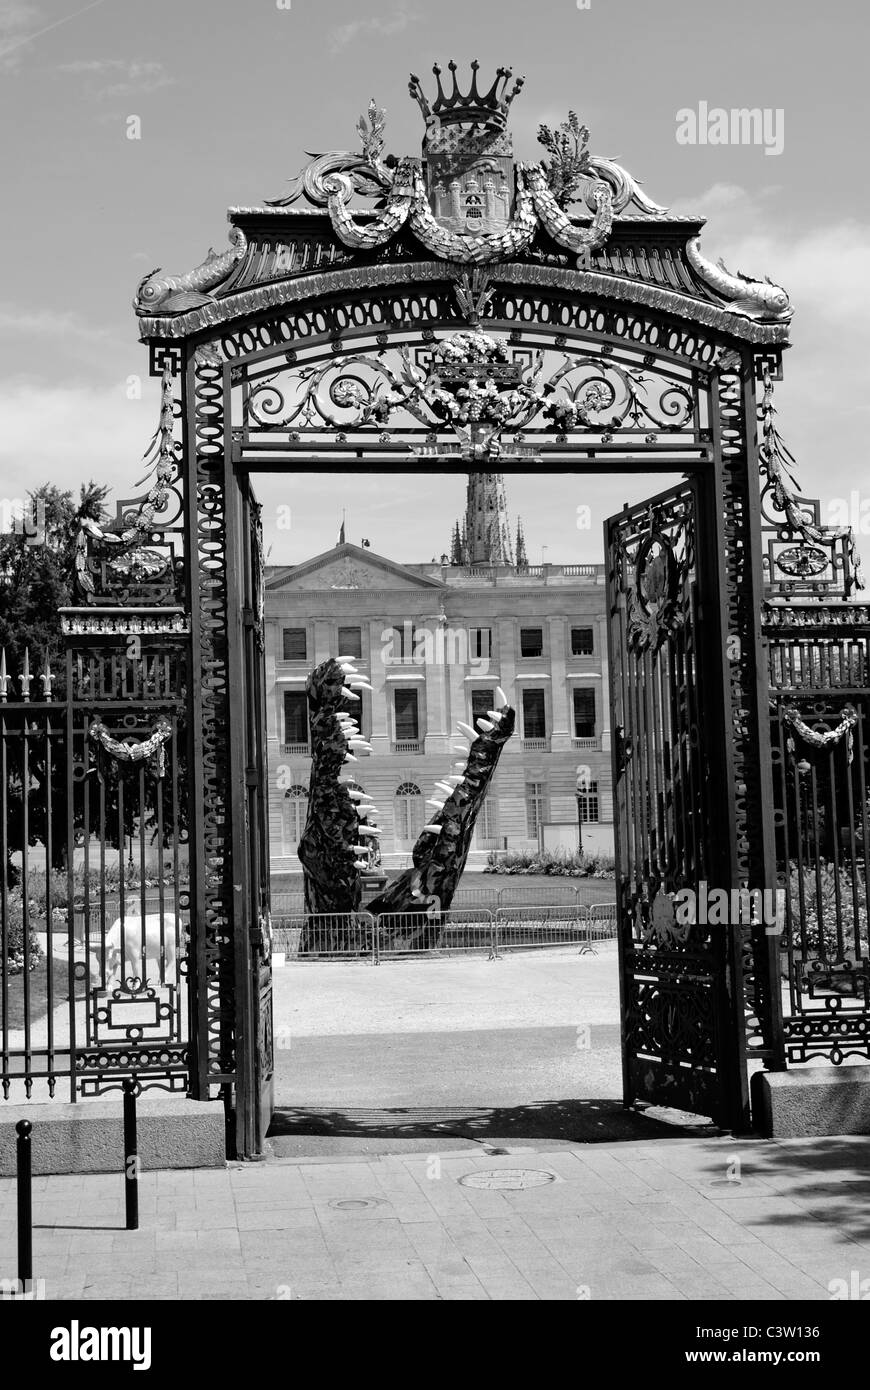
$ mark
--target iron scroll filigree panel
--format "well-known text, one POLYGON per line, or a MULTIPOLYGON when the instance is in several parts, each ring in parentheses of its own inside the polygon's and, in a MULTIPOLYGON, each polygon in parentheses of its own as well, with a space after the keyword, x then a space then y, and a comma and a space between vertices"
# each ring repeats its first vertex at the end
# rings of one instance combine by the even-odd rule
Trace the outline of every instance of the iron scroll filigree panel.
POLYGON ((700 630, 699 517, 697 484, 685 483, 607 522, 613 723, 618 732, 614 793, 617 837, 617 892, 623 989, 624 1070, 626 1099, 672 1105, 723 1121, 727 1117, 724 990, 726 947, 724 933, 692 917, 677 893, 686 888, 696 895, 701 881, 716 880, 717 866, 711 848, 711 785, 715 711, 707 708, 705 684, 710 674, 700 630))
POLYGON ((454 453, 483 461, 508 455, 534 459, 579 447, 603 446, 614 457, 639 447, 698 459, 709 453, 709 397, 704 374, 629 348, 615 352, 606 344, 594 349, 556 337, 536 347, 512 342, 509 335, 474 332, 431 334, 380 336, 363 350, 347 353, 315 347, 281 353, 281 362, 255 363, 232 372, 236 395, 233 437, 238 456, 251 462, 280 454, 380 453, 399 450, 411 456, 454 453))

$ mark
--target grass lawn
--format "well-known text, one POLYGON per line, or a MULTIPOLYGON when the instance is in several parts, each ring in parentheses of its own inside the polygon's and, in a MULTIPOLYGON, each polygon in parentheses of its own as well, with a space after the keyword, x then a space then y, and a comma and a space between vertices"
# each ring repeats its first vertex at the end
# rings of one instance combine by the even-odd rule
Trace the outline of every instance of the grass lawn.
MULTIPOLYGON (((46 958, 42 957, 37 966, 29 975, 30 1015, 31 1023, 48 1012, 48 972, 46 968, 46 958)), ((9 1028, 22 1028, 24 1024, 24 974, 18 974, 9 978, 7 984, 8 1022, 9 1028)), ((53 1006, 63 1002, 69 997, 68 978, 68 966, 65 960, 52 957, 53 1006)))

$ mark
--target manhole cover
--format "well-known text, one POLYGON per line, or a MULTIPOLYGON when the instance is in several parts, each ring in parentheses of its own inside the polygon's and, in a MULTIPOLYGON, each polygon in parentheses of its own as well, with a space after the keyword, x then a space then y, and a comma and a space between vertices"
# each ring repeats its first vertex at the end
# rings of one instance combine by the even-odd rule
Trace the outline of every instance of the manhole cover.
POLYGON ((461 1177, 459 1181, 461 1185, 484 1189, 517 1190, 542 1186, 556 1181, 556 1174, 546 1170, 516 1169, 503 1168, 502 1169, 474 1172, 461 1177))
POLYGON ((331 1208, 350 1211, 367 1209, 375 1207, 382 1204, 379 1199, 336 1199, 330 1201, 328 1204, 331 1208))

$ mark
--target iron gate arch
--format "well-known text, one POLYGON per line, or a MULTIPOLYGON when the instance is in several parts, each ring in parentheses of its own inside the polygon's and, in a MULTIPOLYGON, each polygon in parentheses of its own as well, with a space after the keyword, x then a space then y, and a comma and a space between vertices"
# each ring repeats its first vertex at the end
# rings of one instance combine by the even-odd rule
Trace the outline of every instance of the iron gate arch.
MULTIPOLYGON (((190 1087, 201 1100, 221 1093, 234 1108, 237 1152, 254 1155, 263 1148, 272 1062, 261 691, 256 670, 263 620, 261 535, 248 475, 266 468, 411 469, 529 471, 673 471, 691 476, 699 545, 705 550, 705 638, 717 684, 715 717, 705 729, 723 808, 715 859, 725 888, 775 886, 766 665, 761 623, 764 594, 756 386, 779 378, 790 313, 783 290, 716 271, 697 249, 701 219, 667 217, 618 166, 591 158, 586 204, 593 220, 556 215, 538 174, 517 171, 524 217, 473 245, 431 232, 417 171, 385 166, 369 146, 366 158, 330 156, 338 182, 316 160, 287 202, 305 192, 315 206, 303 211, 282 204, 230 211, 232 251, 216 254, 188 275, 143 280, 135 301, 152 374, 162 376, 163 452, 155 486, 143 504, 121 506, 115 533, 82 539, 83 606, 65 617, 71 643, 98 634, 121 643, 142 621, 163 624, 180 607, 178 634, 190 668, 185 690, 190 812, 190 1087), (477 382, 485 358, 501 413, 489 434, 468 420, 455 427, 432 406, 448 365, 455 381, 477 382), (382 180, 388 213, 349 213, 346 194, 356 178, 382 180), (123 574, 113 562, 113 543, 124 539, 152 561, 123 574), (662 384, 657 403, 647 393, 652 379, 662 384), (417 219, 404 225, 405 201, 417 219)), ((720 1005, 716 1048, 729 1083, 715 1104, 717 1120, 733 1127, 749 1123, 746 1058, 783 1066, 776 943, 755 923, 730 927, 718 960, 720 1005)), ((623 981, 636 945, 626 916, 621 927, 623 981)), ((625 1014, 622 1040, 629 1061, 636 1032, 625 1014)), ((644 1097, 641 1067, 625 1098, 644 1097)), ((620 589, 613 550, 610 581, 620 589)))
MULTIPOLYGON (((517 331, 509 318, 484 320, 487 333, 508 333, 508 353, 530 357, 544 348, 577 359, 603 350, 609 367, 659 371, 667 388, 691 394, 691 422, 685 439, 631 441, 628 448, 611 438, 604 446, 566 448, 550 436, 540 442, 539 458, 549 470, 598 468, 602 453, 610 468, 708 470, 707 486, 714 489, 705 513, 708 519, 718 506, 728 521, 718 537, 705 525, 705 541, 717 548, 717 563, 724 573, 717 626, 721 643, 737 633, 747 658, 728 667, 732 761, 721 785, 723 806, 731 809, 725 838, 733 852, 722 873, 725 884, 769 884, 774 880, 770 846, 749 829, 762 821, 763 775, 759 754, 766 732, 757 707, 758 673, 752 658, 757 646, 760 582, 746 558, 753 552, 752 522, 758 527, 758 504, 749 473, 746 434, 728 453, 720 448, 723 432, 739 438, 735 423, 743 421, 743 397, 755 377, 753 353, 686 323, 674 324, 653 315, 614 310, 594 312, 594 304, 582 310, 599 332, 517 331), (617 337, 618 327, 631 334, 642 321, 648 341, 657 327, 668 343, 661 354, 646 350, 640 358, 637 336, 617 337)), ((220 751, 221 731, 234 721, 223 693, 235 685, 230 667, 221 668, 220 640, 235 602, 232 577, 223 566, 215 539, 224 525, 227 548, 232 544, 231 499, 252 470, 267 467, 322 467, 343 453, 344 440, 308 434, 277 451, 257 447, 266 441, 251 430, 250 405, 262 378, 277 393, 282 375, 325 368, 337 376, 369 345, 361 331, 353 343, 338 342, 328 328, 296 340, 293 364, 273 342, 288 331, 286 317, 272 314, 186 346, 185 389, 188 436, 195 442, 196 524, 191 533, 199 538, 197 599, 202 682, 193 721, 205 749, 220 751)), ((729 977, 741 981, 721 1030, 731 1049, 717 1059, 733 1085, 727 1101, 715 1106, 717 1120, 734 1126, 748 1123, 745 1018, 756 1054, 775 1064, 774 992, 766 988, 771 956, 770 941, 751 929, 725 953, 729 977)), ((446 296, 455 299, 455 279, 442 279, 438 315, 380 330, 374 346, 382 355, 399 346, 424 353, 462 323, 446 296)), ((207 967, 213 978, 204 995, 209 1013, 226 1011, 226 986, 214 987, 221 970, 220 928, 233 919, 224 884, 203 879, 201 893, 207 967)), ((202 808, 201 841, 216 853, 231 821, 219 756, 196 764, 195 803, 202 808)), ((200 1084, 238 1084, 239 1059, 221 1051, 213 1025, 205 1026, 200 1084)), ((359 452, 368 468, 408 467, 408 440, 381 432, 359 452)), ((348 315, 370 302, 370 290, 359 290, 344 302, 348 315)), ((432 307, 436 299, 415 289, 402 304, 432 307)), ((466 470, 467 458, 441 455, 434 466, 466 470)), ((314 284, 312 302, 297 311, 316 316, 324 305, 314 284)), ((515 460, 499 460, 499 468, 529 467, 528 455, 519 452, 515 460)), ((243 988, 247 969, 236 974, 235 989, 243 988)), ((663 1098, 652 1088, 646 1099, 663 1098)), ((626 1017, 626 1048, 631 1025, 626 1017)))

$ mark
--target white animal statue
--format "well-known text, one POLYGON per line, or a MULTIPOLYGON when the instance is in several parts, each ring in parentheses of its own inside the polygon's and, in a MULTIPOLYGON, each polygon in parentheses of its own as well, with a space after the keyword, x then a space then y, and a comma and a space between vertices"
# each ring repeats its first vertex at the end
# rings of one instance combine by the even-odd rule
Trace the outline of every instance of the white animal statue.
MULTIPOLYGON (((159 913, 116 919, 105 935, 106 976, 105 987, 122 985, 129 978, 145 979, 149 985, 175 982, 175 966, 178 947, 178 926, 174 916, 166 913, 162 919, 162 943, 161 938, 161 917, 159 913), (143 922, 144 926, 144 963, 143 958, 143 922)), ((90 963, 91 982, 98 987, 103 982, 99 948, 92 948, 90 963)))

